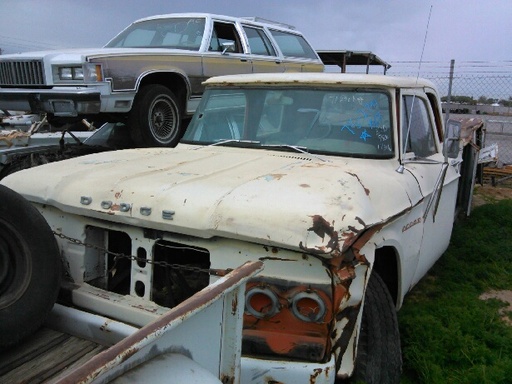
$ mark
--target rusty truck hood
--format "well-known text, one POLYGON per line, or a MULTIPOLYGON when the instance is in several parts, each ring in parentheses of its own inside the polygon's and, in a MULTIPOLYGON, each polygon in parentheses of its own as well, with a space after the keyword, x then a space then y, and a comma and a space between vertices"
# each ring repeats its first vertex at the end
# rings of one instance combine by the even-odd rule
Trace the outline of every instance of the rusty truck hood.
POLYGON ((33 202, 54 206, 66 212, 132 225, 203 237, 219 236, 296 249, 300 244, 309 248, 325 246, 329 239, 319 230, 312 233, 315 220, 330 224, 341 237, 352 237, 368 226, 384 221, 409 208, 418 192, 417 184, 408 189, 403 175, 395 172, 396 160, 382 160, 331 158, 327 161, 308 154, 211 146, 197 147, 181 144, 176 148, 147 148, 101 153, 49 164, 16 173, 1 181, 33 202))

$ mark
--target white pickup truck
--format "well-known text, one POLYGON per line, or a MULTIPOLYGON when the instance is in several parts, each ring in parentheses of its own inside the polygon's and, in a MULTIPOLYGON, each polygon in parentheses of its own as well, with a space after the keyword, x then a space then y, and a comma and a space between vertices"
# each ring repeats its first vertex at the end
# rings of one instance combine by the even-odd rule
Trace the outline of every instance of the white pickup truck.
MULTIPOLYGON (((418 282, 448 247, 458 200, 462 147, 456 134, 446 138, 439 96, 432 83, 423 79, 368 75, 321 73, 226 75, 207 80, 205 94, 181 142, 174 148, 139 148, 91 155, 17 172, 1 182, 29 200, 42 214, 56 238, 65 276, 60 293, 72 306, 124 323, 143 325, 152 316, 173 307, 215 281, 217 277, 202 273, 202 269, 225 270, 250 261, 262 261, 265 269, 247 283, 242 338, 241 383, 333 383, 336 378, 398 384, 401 371, 401 350, 396 314, 407 292, 418 282)), ((24 265, 12 263, 6 273, 29 279, 45 280, 37 268, 24 272, 24 265)), ((13 296, 30 294, 4 281, 13 296)), ((0 306, 0 320, 16 311, 0 306)), ((26 253, 27 265, 44 256, 26 253)), ((0 234, 10 225, 0 220, 0 234)), ((453 123, 451 133, 461 128, 453 123)), ((23 310, 13 314, 22 319, 23 310)))

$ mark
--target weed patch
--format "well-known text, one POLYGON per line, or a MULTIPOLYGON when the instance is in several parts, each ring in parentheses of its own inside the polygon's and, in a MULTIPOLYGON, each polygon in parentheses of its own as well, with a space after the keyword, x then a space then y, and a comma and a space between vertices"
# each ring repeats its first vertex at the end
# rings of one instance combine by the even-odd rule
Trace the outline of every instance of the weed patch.
POLYGON ((503 319, 503 313, 508 313, 508 303, 496 299, 482 300, 479 296, 489 291, 512 290, 512 200, 503 200, 495 203, 483 205, 474 209, 470 218, 457 223, 454 228, 450 247, 427 275, 406 298, 399 315, 404 363, 403 383, 509 383, 512 370, 512 328, 503 319))

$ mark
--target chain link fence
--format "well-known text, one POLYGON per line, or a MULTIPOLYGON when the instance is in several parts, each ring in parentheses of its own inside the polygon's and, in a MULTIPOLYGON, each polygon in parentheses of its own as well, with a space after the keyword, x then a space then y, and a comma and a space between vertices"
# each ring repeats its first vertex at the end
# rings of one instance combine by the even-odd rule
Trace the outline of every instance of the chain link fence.
MULTIPOLYGON (((512 61, 498 62, 471 61, 458 63, 453 61, 453 72, 451 93, 450 116, 478 117, 484 120, 486 129, 484 140, 485 147, 497 143, 498 151, 498 162, 487 164, 485 166, 508 171, 500 175, 503 180, 507 179, 510 171, 510 181, 512 177, 512 61)), ((451 66, 451 62, 428 62, 424 63, 414 62, 390 62, 391 66, 387 73, 388 75, 405 76, 417 76, 431 80, 437 87, 441 95, 445 112, 447 108, 446 100, 449 90, 451 66)), ((490 178, 484 175, 484 182, 490 182, 490 178)), ((496 179, 493 175, 492 182, 496 179)))

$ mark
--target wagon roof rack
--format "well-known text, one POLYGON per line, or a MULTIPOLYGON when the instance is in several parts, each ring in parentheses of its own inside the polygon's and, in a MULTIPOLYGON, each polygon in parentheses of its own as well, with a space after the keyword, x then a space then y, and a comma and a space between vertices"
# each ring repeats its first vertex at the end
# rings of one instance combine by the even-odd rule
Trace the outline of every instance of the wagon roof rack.
POLYGON ((242 19, 250 21, 268 24, 270 24, 282 27, 293 30, 297 29, 295 27, 295 26, 288 24, 271 20, 259 17, 242 17, 242 19))

